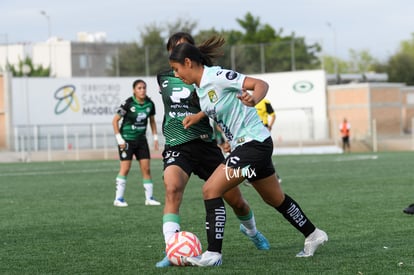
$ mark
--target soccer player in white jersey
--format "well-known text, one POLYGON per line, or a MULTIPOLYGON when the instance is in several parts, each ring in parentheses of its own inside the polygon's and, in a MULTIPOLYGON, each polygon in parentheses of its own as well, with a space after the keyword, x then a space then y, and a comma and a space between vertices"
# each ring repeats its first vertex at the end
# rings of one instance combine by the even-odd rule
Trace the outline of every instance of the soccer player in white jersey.
MULTIPOLYGON (((163 152, 164 170, 165 202, 163 221, 163 232, 165 244, 175 232, 181 230, 180 222, 181 218, 179 212, 185 189, 191 175, 195 173, 201 180, 207 180, 224 158, 221 151, 213 137, 213 130, 209 123, 209 119, 206 117, 190 128, 184 129, 183 122, 184 116, 176 114, 202 114, 197 96, 193 86, 184 83, 176 77, 170 68, 167 72, 160 72, 157 76, 164 107, 163 132, 165 139, 165 147, 163 152)), ((232 208, 240 223, 240 231, 250 239, 259 250, 267 250, 271 247, 263 234, 257 229, 254 214, 248 203, 242 195, 240 190, 237 186, 225 193, 224 198, 232 208)), ((194 44, 194 40, 189 33, 179 32, 172 35, 167 42, 167 50, 171 51, 174 46, 184 42, 194 44)), ((172 265, 166 256, 162 260, 156 263, 156 267, 167 267, 172 265)))
MULTIPOLYGON (((276 176, 276 172, 272 162, 273 145, 269 130, 262 123, 254 107, 260 100, 264 98, 268 90, 268 84, 262 80, 250 77, 231 70, 227 70, 217 66, 212 66, 212 59, 220 54, 218 45, 222 44, 222 37, 213 37, 197 47, 187 43, 177 45, 172 51, 169 58, 170 64, 176 76, 180 78, 185 84, 194 84, 199 98, 202 111, 220 126, 231 146, 231 152, 223 162, 216 169, 203 186, 203 195, 206 212, 206 226, 208 245, 207 251, 200 256, 186 258, 188 263, 195 266, 211 266, 222 265, 222 246, 226 216, 226 211, 222 196, 228 190, 236 186, 246 179, 250 182, 266 203, 273 207, 282 214, 284 218, 305 236, 304 249, 298 253, 296 257, 306 257, 313 256, 317 248, 329 239, 327 234, 316 227, 304 213, 296 201, 283 192, 280 184, 276 176)), ((187 117, 182 121, 185 128, 197 123, 200 117, 192 115, 187 117)))

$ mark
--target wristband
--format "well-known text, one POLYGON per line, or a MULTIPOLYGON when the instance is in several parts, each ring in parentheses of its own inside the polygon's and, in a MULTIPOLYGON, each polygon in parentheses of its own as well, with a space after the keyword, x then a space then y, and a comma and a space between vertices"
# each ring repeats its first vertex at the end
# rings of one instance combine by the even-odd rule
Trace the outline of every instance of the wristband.
POLYGON ((115 134, 116 139, 119 146, 120 145, 125 144, 125 141, 122 137, 120 133, 116 133, 118 134, 115 134))
POLYGON ((156 141, 158 141, 158 135, 156 134, 153 135, 153 140, 156 141))

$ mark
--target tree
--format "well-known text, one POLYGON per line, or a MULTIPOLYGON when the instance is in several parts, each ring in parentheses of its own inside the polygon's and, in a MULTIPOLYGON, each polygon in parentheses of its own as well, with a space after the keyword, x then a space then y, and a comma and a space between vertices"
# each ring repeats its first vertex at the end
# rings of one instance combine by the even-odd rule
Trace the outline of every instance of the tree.
POLYGON ((185 31, 191 33, 194 28, 196 27, 197 23, 191 20, 177 19, 175 22, 164 25, 158 25, 154 23, 148 25, 143 28, 140 33, 140 41, 136 42, 123 44, 120 48, 118 58, 120 62, 113 61, 112 72, 109 74, 117 75, 116 71, 117 69, 115 65, 119 63, 119 76, 155 75, 159 72, 169 67, 168 62, 168 55, 165 46, 167 40, 170 35, 178 31, 185 31))
POLYGON ((237 61, 233 64, 232 68, 247 73, 272 72, 287 71, 299 69, 313 69, 320 66, 318 54, 321 50, 320 44, 307 45, 304 37, 296 37, 294 33, 287 36, 283 36, 283 29, 276 30, 268 24, 261 25, 259 17, 254 17, 251 13, 247 13, 243 19, 236 19, 239 24, 244 30, 240 39, 233 44, 229 42, 230 45, 235 47, 233 54, 237 56, 237 61))
POLYGON ((120 49, 119 60, 119 67, 120 75, 154 75, 168 66, 168 61, 165 44, 169 36, 178 31, 185 31, 193 35, 197 44, 215 35, 223 36, 227 43, 223 47, 224 55, 215 62, 223 67, 230 68, 248 74, 253 73, 276 72, 300 69, 313 69, 321 67, 318 54, 321 50, 319 44, 307 44, 304 37, 296 37, 294 33, 283 37, 283 29, 276 30, 267 24, 261 24, 259 18, 248 13, 241 19, 236 19, 244 31, 230 30, 223 30, 219 31, 215 29, 201 30, 196 34, 192 33, 198 24, 194 21, 187 19, 179 19, 162 27, 154 24, 145 27, 141 32, 140 43, 133 43, 125 45, 120 49))
POLYGON ((49 77, 50 75, 50 66, 49 68, 45 68, 41 65, 35 66, 33 63, 31 58, 27 57, 23 60, 19 60, 17 67, 13 65, 9 64, 7 66, 8 70, 11 72, 14 77, 24 77, 23 66, 27 65, 30 69, 30 73, 26 76, 33 77, 49 77))
POLYGON ((390 82, 400 82, 405 83, 408 85, 414 85, 414 32, 411 36, 411 40, 402 41, 400 45, 399 50, 395 55, 391 56, 386 67, 387 67, 387 71, 390 82))
POLYGON ((357 51, 352 49, 349 50, 350 59, 348 68, 348 72, 351 73, 357 73, 364 74, 369 71, 373 71, 373 65, 379 62, 376 59, 372 57, 368 50, 357 51))

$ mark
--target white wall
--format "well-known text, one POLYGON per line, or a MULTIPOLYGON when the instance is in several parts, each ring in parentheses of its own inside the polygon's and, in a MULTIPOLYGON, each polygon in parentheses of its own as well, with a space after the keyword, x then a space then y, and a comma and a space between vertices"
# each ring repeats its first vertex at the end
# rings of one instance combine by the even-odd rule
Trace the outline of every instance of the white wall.
MULTIPOLYGON (((138 78, 143 79, 147 84, 147 92, 156 105, 156 118, 160 133, 163 114, 163 106, 155 77, 124 77, 120 78, 26 78, 13 78, 12 83, 12 121, 13 127, 29 124, 33 125, 80 124, 106 123, 110 126, 116 108, 120 105, 121 101, 132 95, 132 82, 138 78), (26 93, 30 104, 26 105, 26 93)), ((279 141, 296 140, 313 140, 326 139, 328 134, 327 128, 325 75, 323 71, 302 71, 304 72, 277 73, 258 75, 254 75, 270 83, 270 89, 267 97, 271 102, 277 114, 277 120, 272 133, 273 138, 279 141)))
POLYGON ((261 78, 269 83, 269 91, 266 97, 270 100, 276 112, 276 121, 272 133, 274 140, 282 141, 291 140, 307 140, 312 139, 319 140, 328 138, 327 124, 327 117, 326 78, 324 70, 315 70, 313 71, 301 71, 255 75, 255 77, 261 78))

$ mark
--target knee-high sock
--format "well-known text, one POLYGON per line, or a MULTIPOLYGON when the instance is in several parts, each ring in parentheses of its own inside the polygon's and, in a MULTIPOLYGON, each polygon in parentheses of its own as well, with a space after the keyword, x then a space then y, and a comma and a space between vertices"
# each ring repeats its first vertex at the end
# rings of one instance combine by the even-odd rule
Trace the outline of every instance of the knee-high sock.
POLYGON ((151 200, 153 196, 153 186, 152 179, 143 179, 143 184, 145 191, 145 196, 146 200, 151 200))
POLYGON ((215 198, 213 199, 205 200, 206 218, 206 228, 208 244, 208 251, 217 252, 221 253, 223 237, 224 237, 224 231, 226 220, 226 212, 224 203, 222 198, 215 198))
POLYGON ((116 178, 116 190, 115 199, 123 199, 125 190, 126 188, 126 181, 127 177, 125 176, 118 175, 116 178))
POLYGON ((165 243, 167 243, 167 242, 171 236, 175 233, 180 231, 180 217, 178 214, 168 213, 163 215, 163 231, 165 243))
POLYGON ((285 194, 285 199, 281 205, 275 208, 284 216, 284 218, 287 220, 298 230, 306 237, 310 235, 315 229, 315 227, 312 223, 306 216, 299 206, 292 198, 285 194))

